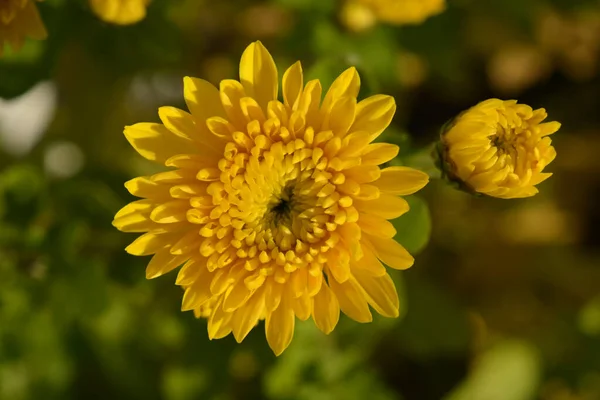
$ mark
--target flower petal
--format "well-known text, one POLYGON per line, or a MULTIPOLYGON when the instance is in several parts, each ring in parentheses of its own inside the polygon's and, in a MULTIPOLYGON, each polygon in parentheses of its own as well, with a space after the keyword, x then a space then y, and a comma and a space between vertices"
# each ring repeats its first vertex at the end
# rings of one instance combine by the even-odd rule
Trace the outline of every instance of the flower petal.
POLYGON ((359 216, 358 224, 361 228, 363 232, 379 238, 393 238, 396 234, 396 230, 392 224, 384 218, 371 214, 363 214, 359 216))
POLYGON ((154 255, 150 261, 146 269, 146 279, 152 279, 161 276, 167 273, 183 264, 189 257, 188 255, 182 256, 172 256, 168 250, 161 250, 154 255))
POLYGON ((148 177, 139 177, 132 179, 125 183, 125 186, 129 192, 133 195, 137 197, 144 198, 150 198, 156 200, 167 200, 170 198, 169 191, 169 187, 165 185, 161 185, 155 182, 148 177))
POLYGON ((429 176, 425 173, 409 167, 398 166, 396 167, 390 167, 386 168, 381 171, 381 177, 373 183, 376 186, 383 192, 394 195, 409 195, 415 193, 426 185, 429 180, 429 176))
POLYGON ((224 312, 222 306, 222 300, 218 301, 213 310, 213 312, 209 319, 208 324, 208 333, 209 339, 217 339, 222 338, 228 335, 232 331, 231 320, 234 314, 224 312))
MULTIPOLYGON (((406 249, 393 239, 376 238, 369 235, 366 235, 370 244, 375 251, 376 256, 385 264, 392 268, 402 270, 409 268, 414 264, 414 259, 406 249)), ((365 238, 360 240, 365 240, 365 238)))
POLYGON ((359 102, 356 108, 356 117, 350 131, 365 131, 369 132, 371 141, 378 137, 389 125, 391 122, 396 110, 396 105, 393 97, 385 95, 374 95, 359 102))
POLYGON ((340 310, 337 298, 327 284, 322 284, 319 292, 313 297, 313 309, 312 314, 315 324, 323 333, 328 334, 332 332, 339 320, 339 314, 340 310))
POLYGON ((364 292, 354 279, 349 279, 343 283, 339 283, 334 279, 329 279, 329 284, 331 288, 338 300, 341 310, 347 315, 358 322, 364 323, 372 321, 372 316, 368 306, 364 292))
POLYGON ((184 79, 184 97, 188 108, 193 117, 200 121, 205 121, 211 117, 225 117, 226 115, 220 101, 220 93, 218 89, 208 81, 201 79, 186 76, 184 79))
POLYGON ((385 193, 380 193, 380 195, 377 199, 369 200, 354 200, 353 204, 359 211, 361 215, 368 214, 376 215, 386 219, 394 219, 404 214, 409 210, 409 206, 406 200, 401 197, 385 193))
POLYGON ((263 315, 265 311, 264 302, 264 290, 261 288, 254 292, 245 305, 239 308, 235 313, 231 323, 235 340, 240 344, 248 334, 256 325, 258 321, 263 315))
POLYGON ((256 41, 248 46, 241 57, 240 66, 240 80, 248 96, 255 98, 259 105, 266 111, 268 102, 276 99, 278 91, 278 78, 277 69, 273 59, 268 51, 260 41, 256 41))
POLYGON ((288 297, 284 292, 279 306, 274 311, 267 313, 265 327, 266 338, 275 355, 278 356, 288 347, 291 342, 294 332, 295 320, 295 316, 288 297))
POLYGON ((397 145, 385 143, 373 143, 366 147, 361 159, 363 165, 379 165, 389 161, 396 157, 398 154, 400 149, 397 145))
POLYGON ((360 77, 355 67, 350 67, 339 76, 335 80, 326 94, 321 107, 321 114, 324 116, 331 112, 334 104, 342 97, 352 97, 356 98, 359 92, 360 86, 360 77))
POLYGON ((399 317, 399 301, 396 289, 394 283, 388 274, 381 276, 374 276, 363 270, 359 269, 353 271, 354 276, 367 295, 367 300, 372 307, 380 314, 387 317, 394 318, 399 317))
POLYGON ((170 246, 181 234, 177 233, 157 233, 149 232, 140 236, 125 249, 127 253, 138 256, 150 255, 155 253, 162 249, 170 246))
POLYGON ((148 123, 139 123, 134 125, 125 127, 124 134, 129 142, 140 155, 149 160, 163 163, 171 157, 180 154, 187 154, 191 152, 196 152, 192 141, 178 136, 173 133, 162 124, 148 123))
POLYGON ((375 255, 370 249, 365 247, 363 250, 363 257, 356 261, 351 262, 351 269, 353 274, 355 270, 360 269, 373 276, 382 276, 387 273, 387 270, 375 255))
POLYGON ((295 299, 291 299, 292 303, 294 312, 297 318, 303 321, 307 320, 311 315, 313 299, 306 294, 303 295, 295 299))
POLYGON ((283 76, 282 84, 284 104, 291 109, 297 109, 298 103, 303 86, 303 75, 301 63, 298 61, 286 70, 283 76))
POLYGON ((338 99, 334 104, 330 112, 326 114, 325 119, 321 128, 323 130, 331 130, 336 137, 343 137, 347 134, 355 119, 355 113, 357 105, 356 101, 356 97, 345 96, 338 99))

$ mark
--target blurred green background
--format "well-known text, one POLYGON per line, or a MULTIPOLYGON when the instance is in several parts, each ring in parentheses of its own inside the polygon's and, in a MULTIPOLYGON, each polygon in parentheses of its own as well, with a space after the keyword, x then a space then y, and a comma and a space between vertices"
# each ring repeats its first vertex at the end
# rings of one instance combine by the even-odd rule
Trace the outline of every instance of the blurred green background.
POLYGON ((50 36, 45 42, 28 42, 21 52, 0 58, 0 399, 213 399, 596 400, 600 399, 600 113, 600 2, 593 0, 450 0, 446 11, 418 26, 379 25, 356 34, 340 22, 341 2, 317 0, 152 0, 146 20, 124 28, 99 21, 84 0, 48 0, 38 5, 50 36), (395 275, 403 309, 401 319, 378 318, 364 326, 343 317, 332 335, 322 335, 311 322, 297 323, 293 344, 277 359, 268 348, 261 323, 240 345, 230 337, 212 342, 207 339, 206 322, 179 311, 182 294, 172 274, 152 281, 144 280, 146 258, 129 256, 123 250, 136 236, 119 232, 110 225, 115 212, 132 199, 122 185, 127 179, 157 171, 131 149, 122 134, 123 126, 142 121, 158 121, 157 108, 165 104, 183 107, 182 76, 191 75, 213 81, 237 77, 237 62, 246 45, 260 38, 283 68, 300 58, 307 74, 328 84, 346 67, 356 65, 363 79, 362 97, 380 92, 395 96, 399 108, 392 126, 381 139, 401 144, 400 162, 426 168, 424 152, 445 121, 487 97, 515 98, 536 108, 543 107, 564 126, 553 138, 559 156, 548 169, 556 173, 534 198, 512 201, 471 197, 435 180, 411 201, 414 210, 397 220, 398 240, 417 254, 415 267, 395 275))

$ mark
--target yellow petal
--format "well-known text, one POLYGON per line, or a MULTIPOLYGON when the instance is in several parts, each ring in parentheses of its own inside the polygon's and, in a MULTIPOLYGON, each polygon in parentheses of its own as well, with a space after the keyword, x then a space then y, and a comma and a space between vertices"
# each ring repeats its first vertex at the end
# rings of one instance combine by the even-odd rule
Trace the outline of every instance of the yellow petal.
POLYGON ((365 247, 363 250, 363 257, 358 260, 351 262, 351 268, 352 274, 356 269, 360 269, 373 276, 381 276, 387 273, 386 269, 375 255, 369 248, 365 247))
POLYGON ((198 265, 198 275, 192 285, 187 287, 183 297, 181 311, 188 311, 197 308, 206 301, 212 297, 212 293, 210 291, 210 285, 213 275, 205 266, 198 265))
POLYGON ((312 309, 312 298, 307 295, 308 294, 304 294, 296 299, 291 299, 292 303, 294 312, 297 318, 303 321, 307 320, 310 317, 312 309))
POLYGON ((367 303, 365 294, 361 287, 353 279, 349 279, 343 283, 339 283, 334 279, 329 279, 329 284, 339 303, 340 309, 351 318, 358 322, 364 323, 372 321, 372 316, 367 303))
POLYGON ((150 219, 150 213, 155 206, 155 203, 149 200, 141 200, 131 203, 122 208, 116 215, 112 223, 118 230, 125 232, 148 232, 158 227, 159 225, 150 219))
POLYGON ((356 279, 367 295, 367 300, 372 307, 380 314, 387 317, 395 318, 399 316, 399 301, 396 289, 394 283, 388 274, 381 276, 374 276, 363 270, 358 269, 353 272, 356 279))
POLYGON ((190 112, 197 121, 205 121, 211 117, 225 117, 226 115, 220 101, 220 94, 218 89, 208 81, 201 79, 190 77, 184 77, 184 97, 187 105, 190 112))
POLYGON ((186 221, 186 213, 189 208, 189 202, 185 200, 174 200, 169 202, 163 203, 159 205, 151 212, 150 217, 153 221, 162 224, 168 224, 186 221))
POLYGON ((355 223, 346 223, 337 227, 337 232, 339 233, 342 240, 351 253, 358 253, 361 251, 353 248, 355 246, 360 246, 359 242, 361 235, 361 230, 359 226, 355 223))
POLYGON ((285 71, 282 82, 284 104, 291 109, 296 109, 298 105, 299 99, 302 92, 303 84, 303 75, 301 63, 298 61, 285 71))
POLYGON ((245 130, 246 126, 245 121, 240 106, 240 100, 247 96, 244 88, 240 82, 229 79, 220 81, 220 97, 221 103, 227 115, 227 119, 239 130, 245 130))
POLYGON ((200 245, 201 237, 197 229, 195 229, 183 234, 179 233, 179 237, 171 247, 170 250, 171 254, 175 255, 179 255, 188 254, 195 250, 196 252, 200 245))
POLYGON ((377 199, 369 200, 359 200, 355 199, 353 203, 356 208, 363 214, 365 213, 375 215, 387 219, 394 219, 406 213, 409 209, 408 203, 401 197, 385 193, 380 193, 380 195, 377 199))
POLYGON ((221 299, 215 306, 212 314, 209 319, 208 324, 208 333, 209 339, 217 339, 222 338, 228 335, 232 331, 231 320, 234 314, 224 312, 221 306, 223 301, 221 299))
POLYGON ((350 259, 349 255, 347 251, 335 248, 331 248, 326 254, 327 258, 327 267, 331 273, 334 279, 340 282, 345 282, 349 278, 350 274, 350 270, 349 265, 350 259))
POLYGON ((168 186, 160 185, 148 177, 139 177, 131 180, 125 183, 125 186, 129 192, 133 195, 137 197, 146 198, 151 198, 155 200, 164 200, 169 199, 169 190, 168 186))
POLYGON ((152 161, 163 163, 172 156, 180 154, 185 154, 196 151, 192 141, 183 138, 176 135, 167 129, 164 125, 152 123, 139 123, 134 125, 125 127, 124 132, 127 139, 137 152, 144 157, 152 161))
POLYGON ((306 126, 315 127, 319 126, 321 118, 319 114, 319 107, 321 100, 322 88, 319 80, 311 80, 306 85, 300 96, 298 104, 298 111, 305 117, 306 126))
POLYGON ((125 249, 127 253, 138 256, 150 255, 173 244, 173 242, 182 234, 174 233, 157 233, 149 232, 140 236, 125 249))
POLYGON ((328 334, 333 331, 339 320, 339 312, 340 310, 338 300, 327 284, 322 284, 319 292, 313 297, 313 309, 312 314, 315 324, 323 333, 328 334))
POLYGON ((343 148, 340 152, 340 157, 353 157, 360 156, 364 152, 370 141, 368 132, 360 131, 355 131, 345 136, 343 142, 343 148))
POLYGON ((321 108, 322 115, 326 115, 331 112, 333 105, 342 97, 352 97, 356 98, 359 92, 360 86, 360 77, 355 67, 350 67, 339 76, 336 79, 333 83, 325 96, 321 108))
POLYGON ((540 136, 545 136, 550 135, 556 132, 560 129, 561 125, 559 122, 553 121, 554 122, 549 122, 543 123, 538 126, 540 130, 540 136))
POLYGON ((152 279, 158 277, 165 274, 178 267, 185 262, 186 262, 189 256, 172 256, 168 250, 163 250, 158 252, 153 256, 148 265, 146 269, 146 279, 152 279))
POLYGON ((371 141, 378 137, 389 125, 396 111, 396 105, 393 97, 385 95, 374 95, 359 102, 356 108, 356 117, 350 131, 365 131, 369 132, 371 141))
POLYGON ((265 299, 265 304, 268 312, 275 310, 279 305, 281 301, 284 285, 277 283, 272 279, 268 279, 265 283, 266 292, 265 299))
POLYGON ((265 312, 264 301, 264 290, 261 288, 256 291, 248 300, 246 304, 238 309, 235 313, 231 323, 235 340, 240 344, 247 335, 256 325, 265 312))
POLYGON ((399 166, 397 167, 389 167, 382 170, 380 179, 372 183, 375 185, 383 192, 394 195, 409 195, 416 192, 425 186, 429 180, 429 176, 425 173, 412 168, 399 166))
POLYGON ((240 63, 240 80, 248 96, 253 97, 264 110, 266 110, 268 102, 277 98, 278 88, 278 78, 277 69, 272 57, 268 51, 260 41, 256 41, 248 46, 242 55, 240 63))
POLYGON ((267 313, 265 328, 266 337, 269 345, 277 357, 290 345, 293 336, 295 323, 295 317, 294 312, 289 302, 290 301, 287 295, 283 295, 280 305, 273 312, 267 313))
POLYGON ((192 140, 193 139, 198 140, 198 129, 195 121, 191 114, 177 108, 168 106, 164 106, 159 108, 158 114, 165 127, 178 136, 184 139, 192 140))
POLYGON ((185 263, 179 271, 176 280, 176 285, 183 286, 187 286, 193 284, 203 271, 201 270, 206 270, 206 266, 202 264, 202 263, 195 259, 191 259, 185 263))
POLYGON ((347 169, 343 172, 345 176, 360 184, 365 183, 369 183, 379 179, 381 175, 381 171, 379 167, 374 165, 358 165, 358 166, 347 169))
POLYGON ((406 249, 393 239, 388 239, 369 237, 368 240, 375 251, 376 256, 385 264, 392 268, 402 270, 409 268, 414 264, 414 259, 406 249))
POLYGON ((246 286, 243 279, 239 279, 235 284, 229 287, 225 294, 223 304, 223 308, 225 312, 233 312, 244 304, 252 294, 252 292, 246 286))
POLYGON ((357 105, 356 102, 356 97, 345 96, 340 98, 334 103, 330 113, 326 114, 321 130, 330 130, 338 137, 342 137, 347 134, 355 119, 355 113, 357 105))
POLYGON ((396 230, 392 224, 385 219, 375 215, 371 214, 361 214, 359 217, 358 224, 364 232, 376 237, 383 238, 393 238, 396 234, 396 230))
POLYGON ((361 158, 362 164, 374 165, 378 165, 382 164, 391 160, 397 156, 399 152, 399 148, 397 145, 385 143, 373 143, 366 147, 364 152, 361 158))
POLYGON ((115 220, 129 215, 143 213, 149 215, 152 210, 156 204, 154 201, 143 199, 145 200, 138 200, 130 203, 125 206, 119 210, 115 216, 115 220))

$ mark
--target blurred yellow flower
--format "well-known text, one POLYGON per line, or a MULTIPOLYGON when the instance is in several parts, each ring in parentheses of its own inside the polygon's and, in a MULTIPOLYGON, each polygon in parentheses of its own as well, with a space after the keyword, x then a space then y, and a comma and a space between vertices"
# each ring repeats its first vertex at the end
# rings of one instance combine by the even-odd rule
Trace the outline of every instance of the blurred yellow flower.
POLYGON ((469 190, 490 196, 509 199, 533 196, 538 192, 536 185, 553 175, 542 171, 555 158, 556 154, 549 136, 560 128, 560 122, 542 122, 547 116, 545 109, 533 110, 529 105, 517 104, 516 100, 505 101, 497 99, 490 99, 480 103, 458 116, 446 132, 442 134, 442 157, 446 164, 445 171, 451 179, 459 182, 469 190))
POLYGON ((146 17, 146 8, 150 0, 90 0, 90 4, 92 9, 97 16, 104 21, 107 22, 120 25, 127 25, 137 23, 146 17))
POLYGON ((398 25, 423 23, 427 18, 445 11, 445 0, 348 0, 345 4, 342 10, 342 19, 347 26, 353 30, 360 31, 370 28, 377 20, 398 25))
POLYGON ((2 56, 5 43, 9 44, 13 50, 17 51, 22 47, 23 43, 26 38, 41 40, 47 38, 47 33, 34 1, 28 0, 0 0, 0 56, 2 56))
POLYGON ((145 271, 148 278, 156 278, 183 264, 175 283, 185 288, 182 310, 194 310, 197 317, 208 316, 208 337, 218 339, 231 333, 241 342, 260 319, 265 319, 266 339, 278 356, 291 342, 296 318, 306 321, 311 315, 318 328, 328 335, 337 324, 340 310, 361 323, 373 320, 368 305, 384 316, 397 317, 399 305, 396 289, 382 262, 395 269, 405 269, 413 265, 413 257, 393 239, 396 231, 388 219, 399 217, 409 209, 402 196, 416 192, 429 182, 427 174, 405 167, 378 168, 397 155, 399 148, 393 144, 371 143, 387 128, 396 110, 394 98, 379 94, 357 102, 360 80, 354 67, 339 75, 321 102, 322 87, 318 79, 304 84, 301 63, 295 63, 284 73, 282 82, 283 102, 278 99, 278 71, 270 54, 259 41, 246 48, 240 62, 240 80, 222 80, 219 90, 203 79, 184 78, 184 96, 190 113, 171 107, 159 108, 162 124, 142 123, 124 128, 127 139, 142 156, 175 169, 125 183, 131 194, 143 198, 124 207, 115 217, 113 225, 125 232, 147 232, 126 248, 133 255, 154 255, 145 271))

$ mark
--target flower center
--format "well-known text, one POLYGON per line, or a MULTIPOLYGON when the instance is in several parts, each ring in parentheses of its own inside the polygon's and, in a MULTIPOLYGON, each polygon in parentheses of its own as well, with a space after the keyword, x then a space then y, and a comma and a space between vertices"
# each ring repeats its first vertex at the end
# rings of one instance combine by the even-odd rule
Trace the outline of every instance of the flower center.
POLYGON ((507 132, 501 127, 499 127, 499 131, 494 135, 489 136, 492 145, 497 148, 498 155, 505 154, 509 154, 515 151, 516 147, 516 134, 513 132, 507 132))
POLYGON ((291 226, 293 207, 294 209, 294 194, 292 185, 288 184, 281 192, 280 196, 276 197, 269 210, 268 217, 272 220, 275 227, 282 225, 291 226))

